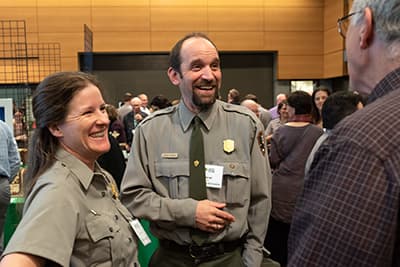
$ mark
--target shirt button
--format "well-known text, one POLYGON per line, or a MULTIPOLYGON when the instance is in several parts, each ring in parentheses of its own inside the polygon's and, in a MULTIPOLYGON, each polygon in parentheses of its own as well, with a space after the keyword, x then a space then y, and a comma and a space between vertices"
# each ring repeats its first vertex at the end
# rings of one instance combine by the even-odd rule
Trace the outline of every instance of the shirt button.
POLYGON ((231 169, 235 169, 235 165, 234 164, 230 164, 229 166, 231 169))
POLYGON ((112 227, 109 227, 109 231, 112 232, 114 231, 112 227))
POLYGON ((101 193, 102 197, 105 197, 106 194, 103 190, 101 193))
POLYGON ((115 220, 118 220, 119 219, 118 215, 113 216, 115 217, 115 220))
POLYGON ((131 237, 128 237, 128 238, 129 243, 133 243, 131 242, 133 241, 131 237))

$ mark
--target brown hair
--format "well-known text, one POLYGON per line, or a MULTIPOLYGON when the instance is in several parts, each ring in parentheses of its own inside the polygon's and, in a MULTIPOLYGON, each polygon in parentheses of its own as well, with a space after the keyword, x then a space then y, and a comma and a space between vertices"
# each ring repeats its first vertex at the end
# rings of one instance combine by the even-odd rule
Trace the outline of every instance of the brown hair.
POLYGON ((100 88, 98 83, 94 76, 81 72, 60 72, 49 75, 41 82, 33 93, 32 104, 33 113, 36 123, 36 127, 31 138, 30 147, 28 152, 29 156, 27 174, 25 178, 27 182, 27 195, 29 194, 40 175, 44 173, 55 161, 55 154, 59 145, 58 139, 52 135, 48 127, 61 123, 65 120, 68 112, 68 105, 73 98, 75 94, 90 84, 92 84, 100 88))

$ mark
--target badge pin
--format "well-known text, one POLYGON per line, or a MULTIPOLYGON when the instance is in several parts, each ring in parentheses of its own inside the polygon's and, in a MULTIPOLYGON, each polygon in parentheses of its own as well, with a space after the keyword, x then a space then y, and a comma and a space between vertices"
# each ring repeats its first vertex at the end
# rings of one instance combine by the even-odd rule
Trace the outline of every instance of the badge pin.
POLYGON ((195 167, 198 167, 200 163, 198 160, 195 160, 193 163, 195 167))
POLYGON ((230 153, 232 153, 235 149, 234 142, 235 141, 231 139, 227 139, 223 141, 223 148, 225 152, 229 154, 230 153))

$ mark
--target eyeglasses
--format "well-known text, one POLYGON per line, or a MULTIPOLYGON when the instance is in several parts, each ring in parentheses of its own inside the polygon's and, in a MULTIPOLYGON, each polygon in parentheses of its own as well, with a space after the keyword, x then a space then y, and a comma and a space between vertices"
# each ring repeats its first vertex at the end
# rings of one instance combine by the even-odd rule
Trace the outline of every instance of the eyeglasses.
POLYGON ((337 25, 339 34, 345 39, 346 38, 346 34, 349 26, 350 21, 349 18, 354 15, 361 12, 362 11, 357 11, 359 12, 353 12, 347 15, 342 17, 337 20, 337 25))

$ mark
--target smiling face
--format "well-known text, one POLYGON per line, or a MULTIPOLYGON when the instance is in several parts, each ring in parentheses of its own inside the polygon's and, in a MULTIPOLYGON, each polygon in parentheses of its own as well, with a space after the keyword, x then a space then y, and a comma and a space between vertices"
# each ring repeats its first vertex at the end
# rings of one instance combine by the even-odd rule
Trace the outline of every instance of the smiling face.
POLYGON ((314 99, 316 107, 317 107, 320 112, 322 109, 323 104, 326 100, 328 96, 328 93, 325 91, 321 90, 317 92, 316 93, 314 99))
POLYGON ((280 110, 279 111, 279 115, 281 120, 283 121, 287 121, 289 117, 288 110, 288 106, 287 104, 283 104, 280 110))
POLYGON ((170 79, 173 84, 179 86, 182 97, 183 100, 188 109, 197 114, 199 111, 208 109, 216 100, 218 96, 218 91, 220 87, 222 74, 220 68, 220 62, 217 50, 209 41, 203 38, 194 37, 186 40, 182 45, 180 56, 181 58, 180 73, 176 70, 169 68, 168 73, 170 79))
POLYGON ((65 121, 60 124, 49 127, 52 134, 58 138, 61 146, 66 150, 88 165, 91 168, 93 168, 95 160, 102 154, 107 152, 110 148, 110 144, 108 138, 108 129, 109 121, 105 107, 105 103, 97 86, 90 84, 77 92, 67 106, 68 112, 65 121))

